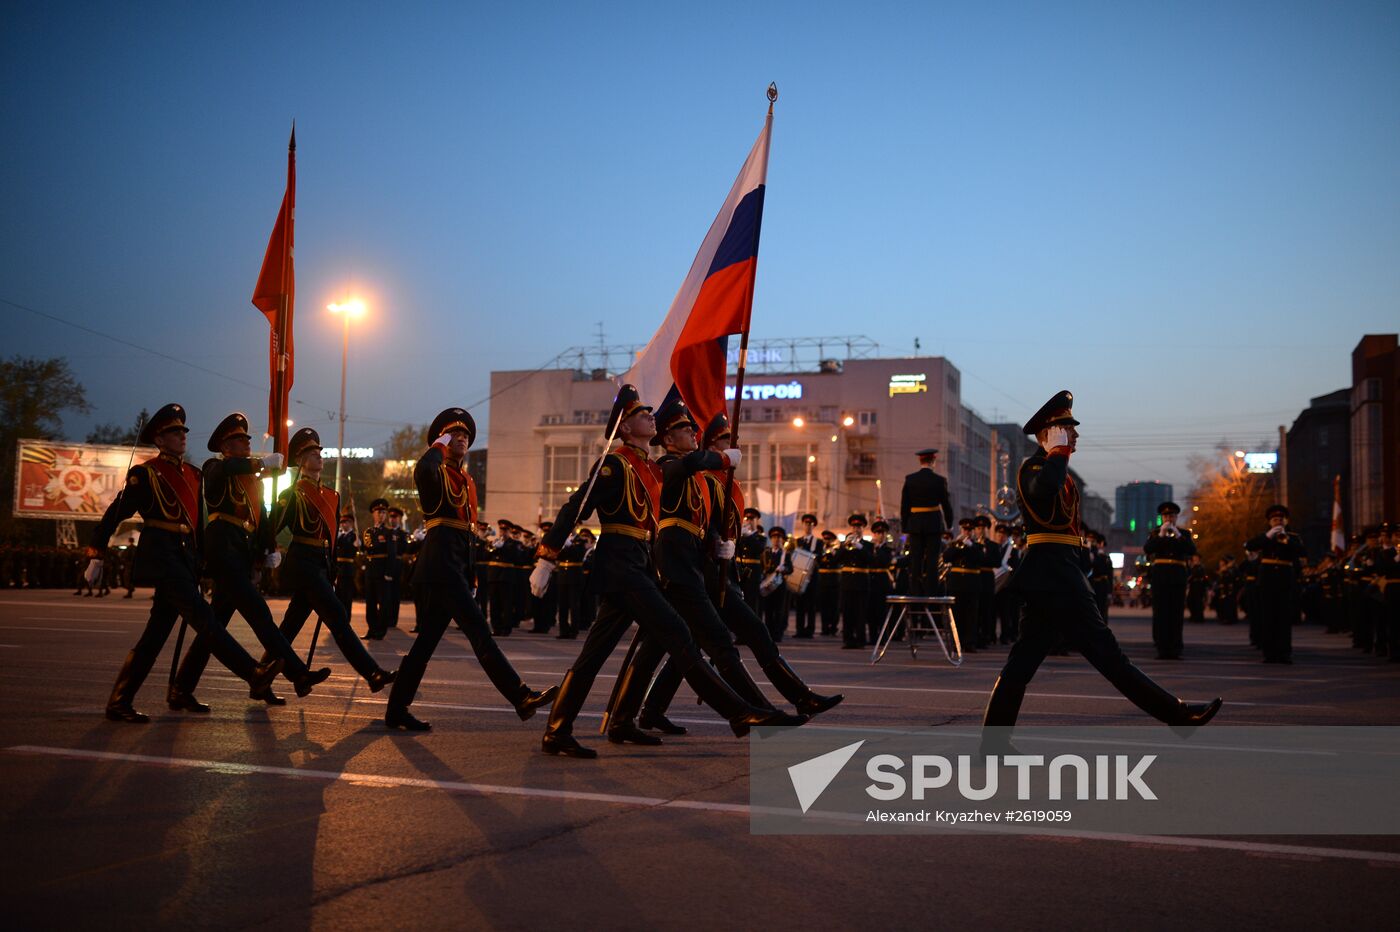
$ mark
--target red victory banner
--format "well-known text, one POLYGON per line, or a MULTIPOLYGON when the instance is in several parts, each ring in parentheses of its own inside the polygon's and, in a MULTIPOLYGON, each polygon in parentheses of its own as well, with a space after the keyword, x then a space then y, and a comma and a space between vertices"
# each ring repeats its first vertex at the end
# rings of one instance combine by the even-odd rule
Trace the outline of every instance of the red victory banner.
POLYGON ((293 383, 294 369, 293 315, 295 283, 293 257, 295 198, 295 130, 293 125, 288 154, 288 176, 286 190, 266 252, 251 303, 265 315, 270 325, 270 374, 268 435, 274 439, 274 450, 286 456, 288 439, 287 415, 289 394, 293 383))

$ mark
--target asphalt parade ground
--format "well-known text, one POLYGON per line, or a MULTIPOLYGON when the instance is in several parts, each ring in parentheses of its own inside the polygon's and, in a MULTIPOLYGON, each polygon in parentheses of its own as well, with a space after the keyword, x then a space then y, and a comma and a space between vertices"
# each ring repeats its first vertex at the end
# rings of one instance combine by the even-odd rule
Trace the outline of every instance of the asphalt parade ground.
MULTIPOLYGON (((0 592, 0 805, 4 829, 0 872, 7 928, 197 928, 810 929, 1040 926, 1085 928, 1370 927, 1394 915, 1400 881, 1400 837, 1082 837, 1073 835, 753 836, 748 821, 748 748, 683 687, 671 715, 691 732, 653 749, 609 745, 594 733, 623 651, 609 661, 576 730, 601 752, 596 762, 548 757, 539 748, 545 713, 523 724, 486 681, 463 635, 451 628, 436 653, 413 711, 434 724, 429 735, 390 733, 381 725, 385 694, 371 695, 324 634, 316 653, 335 673, 305 701, 281 681, 289 705, 270 709, 248 700, 246 687, 213 662, 196 694, 214 707, 210 716, 168 712, 163 701, 173 637, 134 704, 154 719, 147 726, 108 723, 101 713, 118 667, 146 621, 149 589, 131 600, 82 598, 55 591, 0 592)), ((1111 621, 1130 658, 1186 699, 1227 698, 1217 724, 1400 724, 1400 666, 1354 652, 1343 637, 1298 628, 1293 666, 1263 666, 1239 627, 1187 624, 1185 660, 1152 660, 1146 613, 1121 610, 1111 621)), ((956 670, 929 644, 916 660, 898 643, 878 666, 832 637, 783 643, 792 665, 819 691, 845 693, 846 702, 810 726, 974 727, 1007 649, 974 653, 956 670)), ((1144 724, 1146 720, 1076 655, 1048 659, 1026 697, 1024 723, 1144 724)), ((532 687, 558 682, 582 643, 517 632, 502 645, 532 687)), ((390 669, 410 645, 413 606, 405 604, 400 627, 371 650, 390 669)), ((255 641, 237 617, 230 628, 245 645, 255 641)), ((308 649, 310 623, 297 644, 308 649)))

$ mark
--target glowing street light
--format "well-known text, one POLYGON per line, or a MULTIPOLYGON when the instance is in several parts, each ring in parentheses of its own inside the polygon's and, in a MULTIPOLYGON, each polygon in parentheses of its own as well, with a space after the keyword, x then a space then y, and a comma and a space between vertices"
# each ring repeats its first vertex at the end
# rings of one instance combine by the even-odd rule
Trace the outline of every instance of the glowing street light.
MULTIPOLYGON (((342 371, 340 401, 338 447, 342 452, 345 446, 344 440, 346 384, 347 373, 349 328, 351 318, 361 318, 366 312, 365 303, 356 297, 345 302, 328 304, 327 308, 331 313, 341 315, 343 323, 342 371)), ((344 454, 337 456, 335 488, 338 496, 341 494, 344 454)))
POLYGON ((850 427, 854 425, 855 421, 854 417, 850 415, 845 415, 842 420, 842 425, 845 427, 850 427))
POLYGON ((798 416, 793 418, 792 422, 792 426, 799 429, 805 426, 805 420, 802 416, 798 416))

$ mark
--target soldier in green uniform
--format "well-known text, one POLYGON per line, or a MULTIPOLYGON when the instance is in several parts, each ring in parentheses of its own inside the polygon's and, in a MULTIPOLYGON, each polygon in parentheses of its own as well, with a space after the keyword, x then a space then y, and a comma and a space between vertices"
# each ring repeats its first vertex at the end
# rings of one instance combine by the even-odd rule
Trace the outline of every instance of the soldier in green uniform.
POLYGON ((381 624, 384 631, 393 628, 397 628, 402 597, 404 561, 408 553, 409 537, 403 526, 404 512, 399 506, 392 506, 388 509, 386 525, 393 546, 383 564, 384 585, 381 604, 381 624))
POLYGON ((358 536, 355 530, 355 512, 347 510, 341 514, 334 548, 336 561, 335 592, 345 609, 347 618, 352 618, 359 550, 358 536))
POLYGON ((1045 657, 1061 641, 1084 656, 1118 691, 1148 714, 1169 725, 1192 726, 1207 723, 1221 707, 1222 699, 1200 705, 1186 704, 1153 681, 1127 659, 1099 612, 1083 566, 1079 487, 1069 475, 1069 461, 1077 444, 1079 422, 1072 415, 1072 395, 1066 390, 1051 398, 1024 426, 1024 432, 1035 437, 1039 448, 1018 467, 1017 496, 1027 529, 1027 553, 1009 581, 1025 600, 1020 634, 990 695, 984 717, 984 739, 984 750, 1002 754, 1010 748, 1009 730, 1015 724, 1026 688, 1045 657))

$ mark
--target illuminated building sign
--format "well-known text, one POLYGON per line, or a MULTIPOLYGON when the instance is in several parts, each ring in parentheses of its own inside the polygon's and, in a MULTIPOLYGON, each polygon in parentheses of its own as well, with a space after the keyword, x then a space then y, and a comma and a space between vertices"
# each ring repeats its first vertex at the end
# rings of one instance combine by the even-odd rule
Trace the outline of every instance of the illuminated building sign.
MULTIPOLYGON (((751 348, 748 352, 748 364, 780 364, 784 362, 784 354, 782 348, 751 348)), ((737 365, 739 354, 738 346, 728 349, 727 360, 728 365, 737 365)))
MULTIPOLYGON (((768 400, 772 399, 789 400, 800 400, 803 396, 803 385, 796 380, 781 384, 745 384, 743 391, 743 400, 768 400)), ((735 396, 735 386, 725 385, 725 400, 733 400, 735 396)))
POLYGON ((926 374, 892 374, 889 381, 889 393, 890 397, 900 394, 913 394, 927 391, 926 374))
MULTIPOLYGON (((348 459, 370 459, 374 458, 374 452, 373 448, 364 447, 362 448, 344 448, 344 457, 348 459)), ((322 449, 322 455, 323 459, 339 459, 342 451, 338 448, 326 447, 322 449)))
POLYGON ((1271 474, 1275 472, 1278 457, 1276 453, 1253 452, 1244 454, 1244 461, 1246 470, 1251 473, 1266 474, 1271 474))

